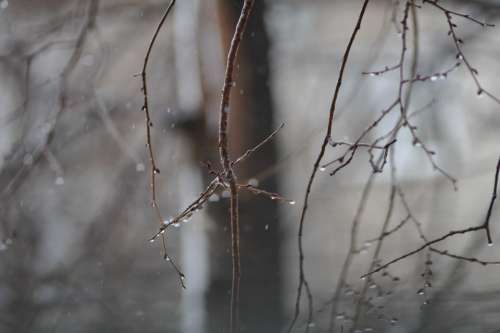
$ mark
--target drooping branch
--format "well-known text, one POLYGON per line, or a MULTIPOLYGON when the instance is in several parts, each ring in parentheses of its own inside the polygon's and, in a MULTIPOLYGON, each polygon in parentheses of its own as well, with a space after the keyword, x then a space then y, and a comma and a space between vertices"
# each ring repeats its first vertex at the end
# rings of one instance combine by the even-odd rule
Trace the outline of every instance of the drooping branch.
POLYGON ((464 63, 477 88, 477 95, 480 96, 484 94, 497 103, 500 104, 500 99, 489 91, 485 90, 479 81, 478 76, 479 73, 477 69, 473 67, 465 55, 462 49, 462 45, 464 42, 457 34, 456 30, 457 26, 453 21, 453 16, 457 16, 486 28, 487 27, 494 27, 495 25, 483 22, 467 14, 464 14, 454 11, 448 9, 439 4, 437 0, 423 0, 423 3, 431 5, 440 11, 445 15, 449 29, 448 33, 451 37, 457 52, 456 58, 460 62, 464 63))
MULTIPOLYGON (((157 197, 157 189, 156 178, 160 171, 157 165, 155 157, 155 153, 152 140, 152 130, 153 124, 149 102, 149 96, 147 80, 147 71, 151 54, 155 43, 160 32, 175 4, 175 0, 171 0, 171 1, 157 26, 149 43, 147 49, 140 74, 142 86, 141 88, 143 95, 143 103, 142 110, 145 114, 146 136, 146 143, 151 167, 150 170, 151 204, 155 212, 160 227, 163 223, 163 220, 157 197)), ((171 265, 177 273, 182 287, 185 288, 184 279, 184 275, 175 263, 173 259, 167 254, 166 243, 166 236, 162 233, 163 256, 171 265)), ((150 241, 154 241, 154 237, 150 241)))
POLYGON ((355 39, 361 27, 361 24, 367 7, 370 0, 364 0, 364 1, 355 26, 345 50, 331 104, 328 115, 328 122, 325 136, 318 155, 313 165, 312 171, 307 184, 306 190, 299 223, 298 239, 299 257, 299 280, 296 299, 295 310, 288 332, 292 331, 300 313, 300 304, 302 296, 302 291, 305 287, 308 298, 308 322, 306 326, 306 332, 308 331, 309 325, 312 321, 313 313, 313 301, 311 292, 305 276, 304 267, 304 254, 302 240, 305 219, 308 207, 311 189, 327 147, 331 137, 334 117, 341 86, 348 59, 355 39))
POLYGON ((375 269, 370 271, 361 277, 366 277, 384 269, 393 264, 411 256, 444 240, 457 235, 464 234, 484 230, 486 233, 488 245, 493 245, 490 228, 490 221, 492 213, 493 208, 497 198, 500 169, 500 157, 496 165, 494 180, 493 191, 492 195, 486 216, 485 221, 481 225, 467 228, 459 230, 451 231, 444 235, 435 239, 426 242, 422 245, 416 249, 398 257, 375 269))

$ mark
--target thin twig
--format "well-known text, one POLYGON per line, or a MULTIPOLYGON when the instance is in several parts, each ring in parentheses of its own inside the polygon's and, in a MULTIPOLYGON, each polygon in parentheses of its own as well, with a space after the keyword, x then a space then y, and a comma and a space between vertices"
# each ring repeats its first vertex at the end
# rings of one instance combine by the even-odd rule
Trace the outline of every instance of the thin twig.
POLYGON ((147 80, 147 70, 153 47, 160 31, 161 30, 175 3, 175 0, 171 0, 171 1, 161 19, 155 30, 146 52, 141 73, 143 98, 143 104, 142 109, 145 113, 146 121, 146 128, 147 144, 151 168, 151 183, 150 185, 152 189, 152 205, 155 210, 160 223, 162 223, 161 212, 157 201, 156 184, 156 175, 161 172, 156 163, 154 150, 152 140, 151 129, 153 125, 150 108, 149 107, 149 100, 147 80))
MULTIPOLYGON (((160 208, 157 201, 156 176, 161 172, 156 163, 151 131, 153 124, 151 116, 151 112, 149 106, 149 100, 147 80, 147 71, 152 50, 158 36, 167 18, 172 10, 176 0, 171 0, 171 1, 161 19, 154 32, 151 40, 148 45, 144 60, 142 69, 140 74, 142 83, 143 103, 142 109, 145 113, 146 135, 146 143, 148 150, 149 158, 151 166, 150 179, 151 193, 152 197, 151 204, 156 214, 159 224, 162 225, 163 221, 160 208)), ((168 261, 177 273, 182 287, 185 287, 184 280, 184 275, 172 259, 167 254, 165 237, 162 233, 162 242, 165 259, 169 259, 168 261)))
POLYGON ((441 255, 456 259, 480 264, 484 266, 491 265, 499 265, 500 261, 486 261, 471 257, 467 257, 450 253, 446 250, 444 251, 436 249, 437 248, 430 247, 430 251, 432 251, 441 255))
POLYGON ((252 148, 248 149, 244 154, 239 157, 234 161, 232 163, 233 166, 241 162, 246 159, 255 152, 268 142, 273 139, 273 137, 277 135, 280 130, 286 125, 283 122, 280 126, 264 139, 258 144, 252 148))
POLYGON ((497 103, 500 104, 500 98, 488 91, 483 88, 477 77, 478 73, 477 69, 473 67, 465 55, 462 49, 463 40, 457 36, 456 29, 457 25, 452 21, 453 16, 461 17, 474 23, 478 24, 483 27, 493 27, 495 25, 484 22, 478 20, 474 18, 467 14, 458 13, 458 12, 450 10, 440 5, 437 0, 423 0, 424 4, 429 4, 433 6, 439 10, 445 15, 449 29, 448 33, 451 37, 455 46, 457 53, 457 59, 465 64, 477 88, 477 95, 480 96, 484 94, 497 103))
POLYGON ((489 245, 493 244, 492 243, 492 239, 489 226, 490 226, 490 221, 493 209, 495 203, 497 198, 498 188, 499 179, 500 167, 500 156, 499 159, 497 163, 494 181, 493 191, 492 195, 488 209, 484 224, 487 235, 489 245))

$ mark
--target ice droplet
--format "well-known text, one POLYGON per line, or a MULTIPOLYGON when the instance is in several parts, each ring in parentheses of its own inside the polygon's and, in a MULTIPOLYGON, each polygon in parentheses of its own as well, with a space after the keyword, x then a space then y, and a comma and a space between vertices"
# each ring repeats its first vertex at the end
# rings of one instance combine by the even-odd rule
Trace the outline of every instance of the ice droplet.
POLYGON ((259 185, 259 181, 255 178, 252 178, 248 180, 248 185, 254 186, 258 186, 259 185))
POLYGON ((354 291, 352 289, 348 289, 345 291, 345 295, 348 296, 350 296, 354 294, 354 291))
POLYGON ((33 164, 34 158, 33 160, 33 155, 28 153, 24 156, 23 161, 24 165, 27 165, 28 166, 33 164))
POLYGON ((145 165, 142 163, 137 163, 136 166, 136 171, 139 172, 143 172, 145 169, 145 165))
POLYGON ((296 201, 290 201, 289 204, 291 205, 295 205, 296 203, 296 201))
POLYGON ((214 193, 214 194, 211 195, 208 200, 211 202, 218 202, 220 199, 219 195, 214 193))
POLYGON ((0 1, 0 9, 4 10, 5 9, 7 8, 9 4, 8 0, 4 0, 0 1))
POLYGON ((269 229, 269 224, 266 224, 264 228, 267 232, 269 229))
POLYGON ((63 177, 57 177, 55 181, 55 184, 60 186, 64 185, 65 182, 63 177))

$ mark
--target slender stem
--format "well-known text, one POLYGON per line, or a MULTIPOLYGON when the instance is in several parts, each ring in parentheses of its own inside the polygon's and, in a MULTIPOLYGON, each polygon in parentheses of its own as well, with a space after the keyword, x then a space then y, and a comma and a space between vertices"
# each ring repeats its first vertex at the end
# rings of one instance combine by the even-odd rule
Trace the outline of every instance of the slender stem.
MULTIPOLYGON (((150 41, 144 58, 143 65, 140 75, 142 83, 143 103, 142 109, 145 113, 146 133, 146 141, 150 163, 151 165, 150 177, 151 195, 152 195, 151 204, 155 212, 160 227, 163 223, 163 220, 157 199, 156 182, 156 177, 160 172, 155 159, 155 154, 152 141, 152 130, 153 124, 151 116, 151 112, 149 106, 149 100, 147 80, 147 71, 149 62, 153 47, 160 32, 175 4, 175 0, 171 0, 166 10, 156 28, 150 41)), ((178 274, 179 280, 182 287, 185 288, 184 279, 184 275, 180 270, 171 257, 167 254, 166 241, 166 236, 161 234, 162 237, 163 255, 178 274)))
POLYGON ((293 328, 297 320, 300 313, 300 303, 302 295, 302 288, 305 287, 308 297, 308 303, 309 311, 307 328, 312 321, 313 305, 312 295, 307 281, 305 277, 304 266, 304 255, 302 239, 303 233, 304 223, 308 206, 311 189, 319 168, 327 146, 330 140, 333 124, 333 120, 336 109, 339 94, 348 59, 356 36, 361 27, 361 23, 368 4, 370 0, 365 0, 358 17, 356 25, 352 33, 344 54, 338 78, 330 108, 328 118, 328 123, 326 133, 318 155, 313 165, 313 169, 308 181, 300 218, 298 236, 299 260, 299 279, 294 316, 288 330, 290 332, 293 328))
POLYGON ((239 331, 239 299, 240 277, 241 273, 240 268, 239 222, 238 211, 238 188, 232 162, 229 155, 228 140, 228 124, 230 109, 230 95, 233 85, 234 69, 239 47, 249 19, 254 0, 245 0, 233 35, 227 58, 226 68, 220 108, 219 131, 219 154, 225 180, 229 184, 230 196, 230 216, 231 232, 232 254, 232 264, 233 268, 232 275, 231 300, 230 315, 230 329, 233 333, 239 331))
POLYGON ((148 151, 151 167, 151 173, 150 175, 151 179, 152 205, 154 208, 160 223, 162 223, 160 209, 157 201, 156 184, 156 176, 160 171, 156 163, 153 145, 152 143, 151 134, 152 125, 151 112, 149 108, 149 100, 147 80, 147 70, 153 47, 160 32, 175 3, 175 0, 171 0, 171 1, 156 28, 147 49, 143 64, 142 70, 140 74, 142 81, 143 103, 142 109, 145 113, 146 119, 146 136, 148 151))

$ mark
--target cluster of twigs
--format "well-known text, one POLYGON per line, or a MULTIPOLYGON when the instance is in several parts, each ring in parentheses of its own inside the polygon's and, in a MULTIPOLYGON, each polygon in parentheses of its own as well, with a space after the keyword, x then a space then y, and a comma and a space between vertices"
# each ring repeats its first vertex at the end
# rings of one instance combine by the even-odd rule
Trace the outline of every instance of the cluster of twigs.
MULTIPOLYGON (((312 186, 318 170, 323 171, 333 167, 329 174, 333 176, 350 164, 360 148, 368 149, 372 173, 363 192, 361 201, 352 225, 350 249, 343 266, 341 275, 333 298, 326 303, 332 308, 329 332, 334 332, 336 318, 346 318, 345 312, 337 312, 337 306, 341 291, 345 288, 348 270, 355 255, 363 252, 373 243, 377 244, 374 255, 367 273, 362 276, 364 283, 360 291, 350 293, 355 299, 355 311, 351 317, 353 329, 357 327, 362 310, 367 304, 366 294, 372 287, 380 292, 381 288, 375 281, 374 273, 381 272, 383 277, 392 276, 388 270, 389 266, 410 256, 427 249, 428 255, 424 277, 424 288, 431 288, 430 275, 430 253, 437 254, 452 258, 486 265, 499 263, 495 261, 486 261, 454 254, 446 250, 439 250, 433 247, 444 240, 457 235, 478 231, 484 231, 487 237, 488 245, 492 244, 490 220, 497 193, 500 164, 499 160, 496 169, 493 193, 485 220, 481 225, 451 231, 440 237, 431 240, 424 234, 422 226, 409 206, 402 188, 397 182, 395 175, 395 165, 391 162, 391 191, 388 212, 382 229, 379 235, 364 242, 362 247, 357 246, 356 239, 360 223, 360 217, 367 200, 375 174, 382 172, 389 159, 393 158, 398 136, 402 129, 407 129, 411 136, 413 145, 424 152, 433 169, 450 181, 456 191, 458 181, 435 162, 436 152, 428 147, 426 143, 420 138, 417 126, 413 125, 411 119, 417 112, 409 113, 409 107, 413 83, 445 79, 463 65, 466 67, 477 87, 477 94, 487 96, 496 102, 500 102, 498 98, 483 88, 478 79, 478 71, 471 65, 462 49, 463 40, 457 35, 454 17, 460 17, 485 27, 493 27, 468 15, 449 10, 434 0, 423 0, 420 5, 415 0, 395 1, 393 20, 401 40, 401 51, 397 65, 387 66, 380 70, 363 72, 364 75, 377 77, 396 70, 399 75, 396 99, 352 142, 335 141, 331 138, 334 112, 347 60, 354 39, 360 27, 369 0, 364 2, 345 52, 330 111, 326 134, 318 156, 313 165, 313 171, 308 181, 300 219, 298 238, 299 246, 299 282, 297 293, 295 312, 288 330, 293 329, 299 316, 303 287, 307 292, 309 306, 305 328, 306 333, 313 322, 313 298, 304 270, 304 254, 302 242, 303 228, 312 186), (456 62, 447 69, 436 73, 425 75, 417 73, 418 28, 417 23, 417 10, 426 4, 444 13, 449 27, 448 33, 456 49, 456 62), (421 246, 384 264, 378 256, 384 239, 396 233, 409 222, 414 225, 422 242, 421 246), (399 119, 392 129, 368 143, 364 141, 386 116, 399 110, 399 119), (389 228, 388 223, 391 217, 396 196, 400 201, 407 214, 396 226, 389 228), (328 142, 333 147, 346 146, 344 153, 329 162, 321 164, 328 142), (413 62, 407 66, 408 50, 408 33, 413 29, 413 62), (402 19, 397 23, 397 14, 400 4, 403 8, 402 19), (410 77, 404 72, 410 66, 410 77), (376 158, 374 151, 381 153, 376 158), (413 24, 410 30, 410 17, 413 24)), ((393 282, 399 281, 399 277, 394 277, 393 282)))
POLYGON ((431 240, 427 240, 418 248, 394 259, 363 275, 362 277, 366 277, 382 270, 393 264, 413 255, 427 248, 431 248, 434 252, 458 259, 463 259, 467 261, 480 263, 485 265, 498 263, 495 261, 489 262, 480 260, 475 258, 468 258, 452 254, 447 251, 441 251, 430 247, 433 245, 441 242, 444 240, 455 236, 478 231, 483 231, 486 233, 487 243, 491 247, 493 244, 490 227, 490 222, 494 205, 496 201, 498 193, 498 188, 500 168, 500 157, 496 166, 493 191, 484 222, 479 225, 457 230, 452 230, 441 236, 431 240))

